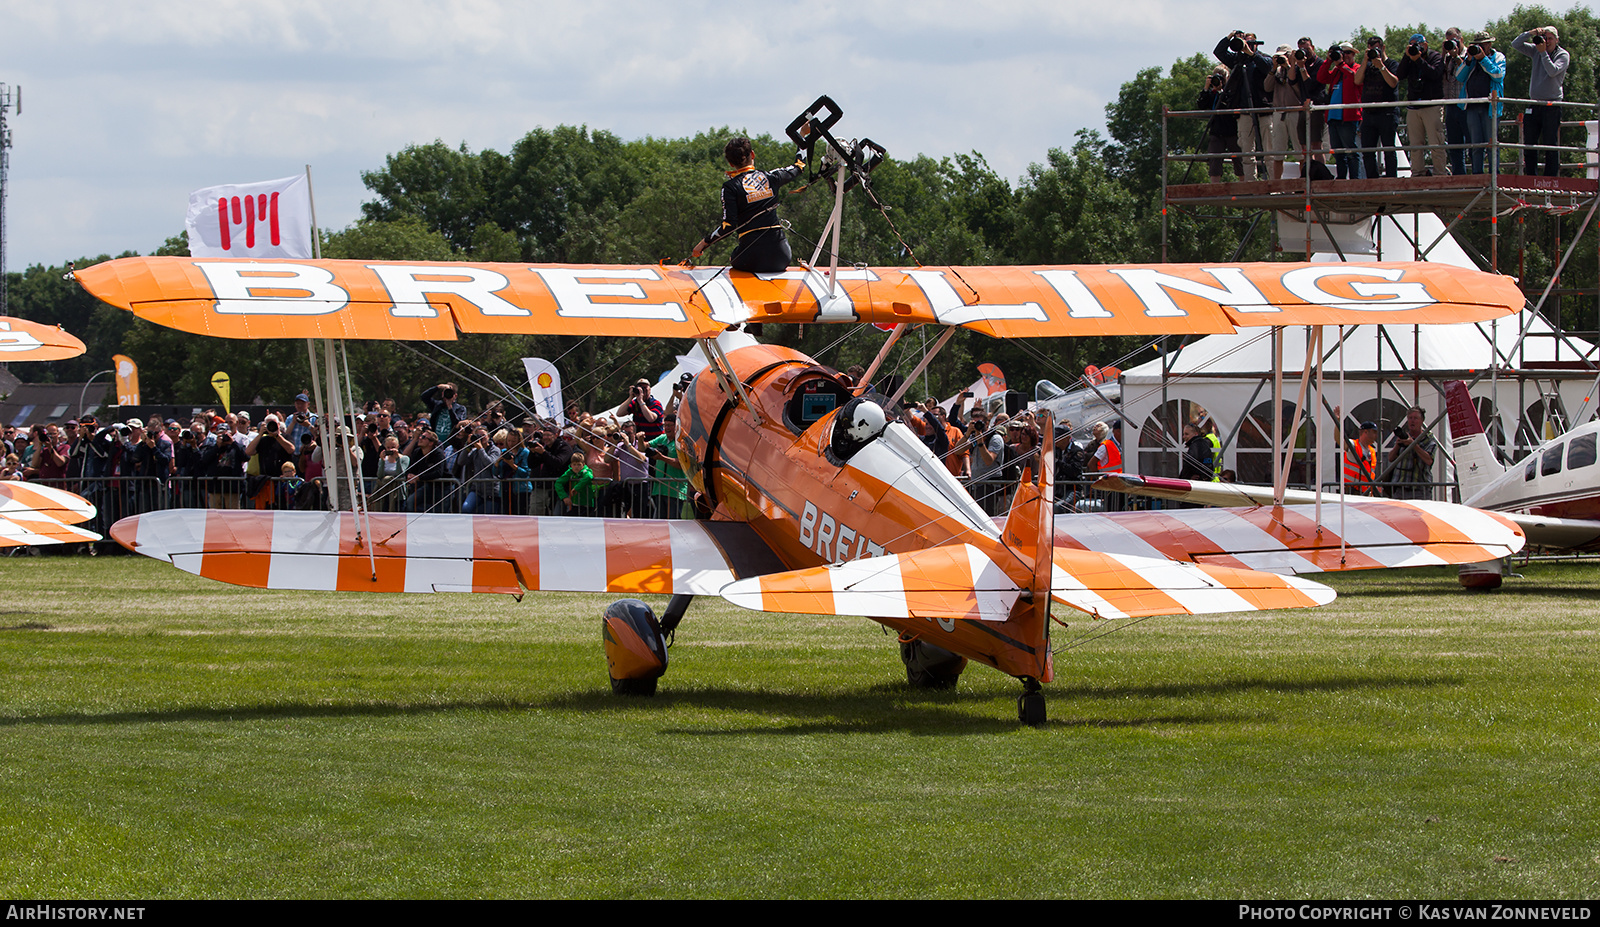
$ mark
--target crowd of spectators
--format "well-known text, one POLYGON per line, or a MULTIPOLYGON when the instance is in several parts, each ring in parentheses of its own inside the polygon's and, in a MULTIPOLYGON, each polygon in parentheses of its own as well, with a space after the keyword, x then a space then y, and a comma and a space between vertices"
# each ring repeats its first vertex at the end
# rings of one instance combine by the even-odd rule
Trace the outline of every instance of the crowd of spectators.
MULTIPOLYGON (((369 511, 384 512, 695 518, 693 491, 677 458, 676 415, 687 384, 680 381, 665 405, 651 396, 649 380, 639 379, 615 414, 592 414, 569 402, 562 422, 522 414, 511 420, 498 402, 475 414, 459 401, 453 383, 437 383, 418 398, 425 411, 403 414, 392 400, 372 401, 328 431, 337 450, 325 459, 323 424, 303 392, 289 409, 269 411, 257 423, 248 412, 203 411, 187 422, 157 418, 104 421, 91 414, 71 421, 0 429, 4 461, 0 479, 30 479, 80 493, 101 512, 91 527, 102 532, 119 518, 156 509, 184 507, 317 510, 330 507, 329 464, 342 457, 348 465, 336 489, 347 507, 351 480, 369 511)), ((903 421, 986 508, 999 513, 1024 468, 1035 467, 1043 438, 1033 412, 993 413, 966 393, 947 409, 931 397, 890 413, 903 421)), ((1073 442, 1070 422, 1057 425, 1057 479, 1070 483, 1100 472, 1120 471, 1120 434, 1099 433, 1073 442)))
MULTIPOLYGON (((1267 53, 1255 33, 1236 31, 1221 39, 1213 51, 1218 63, 1198 98, 1195 108, 1216 113, 1207 121, 1209 180, 1221 181, 1226 160, 1242 180, 1281 179, 1285 155, 1297 155, 1310 179, 1361 179, 1398 176, 1397 135, 1404 114, 1405 148, 1412 176, 1495 173, 1506 58, 1488 31, 1467 37, 1456 27, 1440 35, 1437 50, 1428 35, 1415 33, 1392 55, 1381 36, 1367 36, 1362 49, 1343 41, 1320 50, 1308 36, 1267 53)), ((1561 166, 1558 144, 1565 76, 1572 62, 1555 26, 1527 30, 1510 42, 1511 49, 1532 59, 1532 74, 1521 122, 1525 174, 1559 176, 1561 166)))
MULTIPOLYGON (((649 396, 648 381, 639 381, 620 415, 594 416, 571 402, 563 423, 522 413, 513 422, 499 402, 475 414, 458 401, 454 384, 435 384, 418 397, 425 411, 404 415, 392 400, 372 401, 331 430, 332 441, 349 465, 336 490, 348 501, 347 480, 352 480, 370 511, 637 517, 693 517, 686 477, 678 463, 673 434, 681 386, 665 406, 649 396)), ((209 409, 186 422, 158 418, 103 421, 91 414, 70 421, 0 429, 0 479, 31 480, 79 492, 100 510, 93 528, 100 531, 126 515, 172 507, 326 510, 330 505, 323 429, 306 393, 300 393, 290 409, 268 412, 257 424, 248 412, 221 413, 209 409)))

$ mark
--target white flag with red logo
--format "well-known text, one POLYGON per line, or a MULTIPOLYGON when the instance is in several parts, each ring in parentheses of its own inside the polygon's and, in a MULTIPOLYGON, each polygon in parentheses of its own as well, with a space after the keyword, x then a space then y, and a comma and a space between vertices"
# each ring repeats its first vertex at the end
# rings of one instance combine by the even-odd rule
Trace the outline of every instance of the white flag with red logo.
POLYGON ((566 424, 562 399, 562 387, 559 373, 550 361, 539 358, 522 358, 524 363, 534 401, 534 412, 544 418, 566 424))
POLYGON ((248 257, 309 259, 313 257, 310 187, 304 174, 261 183, 214 186, 190 193, 186 222, 191 257, 248 257))

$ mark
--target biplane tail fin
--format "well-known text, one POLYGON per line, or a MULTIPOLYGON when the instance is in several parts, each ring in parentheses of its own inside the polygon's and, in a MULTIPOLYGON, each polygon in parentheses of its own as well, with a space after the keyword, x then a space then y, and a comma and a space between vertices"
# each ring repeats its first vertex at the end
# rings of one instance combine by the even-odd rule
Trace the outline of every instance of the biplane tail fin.
POLYGON ((1497 459, 1465 383, 1457 380, 1448 382, 1445 389, 1447 411, 1449 419, 1454 459, 1463 500, 1469 502, 1506 470, 1497 459))

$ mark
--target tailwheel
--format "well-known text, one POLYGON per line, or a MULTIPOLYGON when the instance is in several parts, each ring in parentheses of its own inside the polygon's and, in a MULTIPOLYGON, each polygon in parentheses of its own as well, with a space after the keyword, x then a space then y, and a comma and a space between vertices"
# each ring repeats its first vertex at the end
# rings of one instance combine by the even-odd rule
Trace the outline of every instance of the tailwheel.
POLYGON ((902 637, 900 641, 901 657, 906 669, 907 683, 914 688, 940 690, 954 689, 968 662, 966 658, 920 639, 902 637))
POLYGON ((637 599, 624 599, 611 603, 603 614, 602 632, 612 690, 615 694, 630 696, 654 696, 657 686, 657 681, 667 668, 667 649, 660 625, 649 606, 637 599))
POLYGON ((1045 700, 1040 689, 1040 682, 1030 677, 1024 677, 1025 692, 1018 698, 1018 718, 1021 723, 1035 728, 1046 724, 1046 709, 1045 700))

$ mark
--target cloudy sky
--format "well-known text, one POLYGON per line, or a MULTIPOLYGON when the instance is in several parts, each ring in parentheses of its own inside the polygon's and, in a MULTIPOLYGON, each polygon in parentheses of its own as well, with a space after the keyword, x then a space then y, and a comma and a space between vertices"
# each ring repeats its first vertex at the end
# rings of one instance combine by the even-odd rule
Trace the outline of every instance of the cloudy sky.
MULTIPOLYGON (((580 123, 628 137, 678 137, 724 125, 777 135, 817 95, 829 93, 844 111, 840 134, 871 137, 898 157, 977 151, 1012 181, 1081 128, 1103 128, 1103 107, 1139 69, 1205 51, 1233 28, 1253 29, 1274 44, 1309 34, 1322 46, 1362 25, 1345 4, 1278 4, 1272 21, 1246 22, 1218 14, 1219 5, 1153 0, 1082 2, 767 2, 597 0, 593 2, 230 0, 99 3, 70 0, 0 0, 0 82, 22 89, 22 110, 8 116, 14 139, 6 213, 7 270, 130 249, 147 253, 181 230, 188 193, 201 186, 281 178, 311 164, 320 226, 339 229, 356 220, 367 193, 358 176, 408 144, 434 141, 503 150, 533 127, 580 123)), ((1391 9, 1392 22, 1476 28, 1509 12, 1510 2, 1418 0, 1391 9)))

